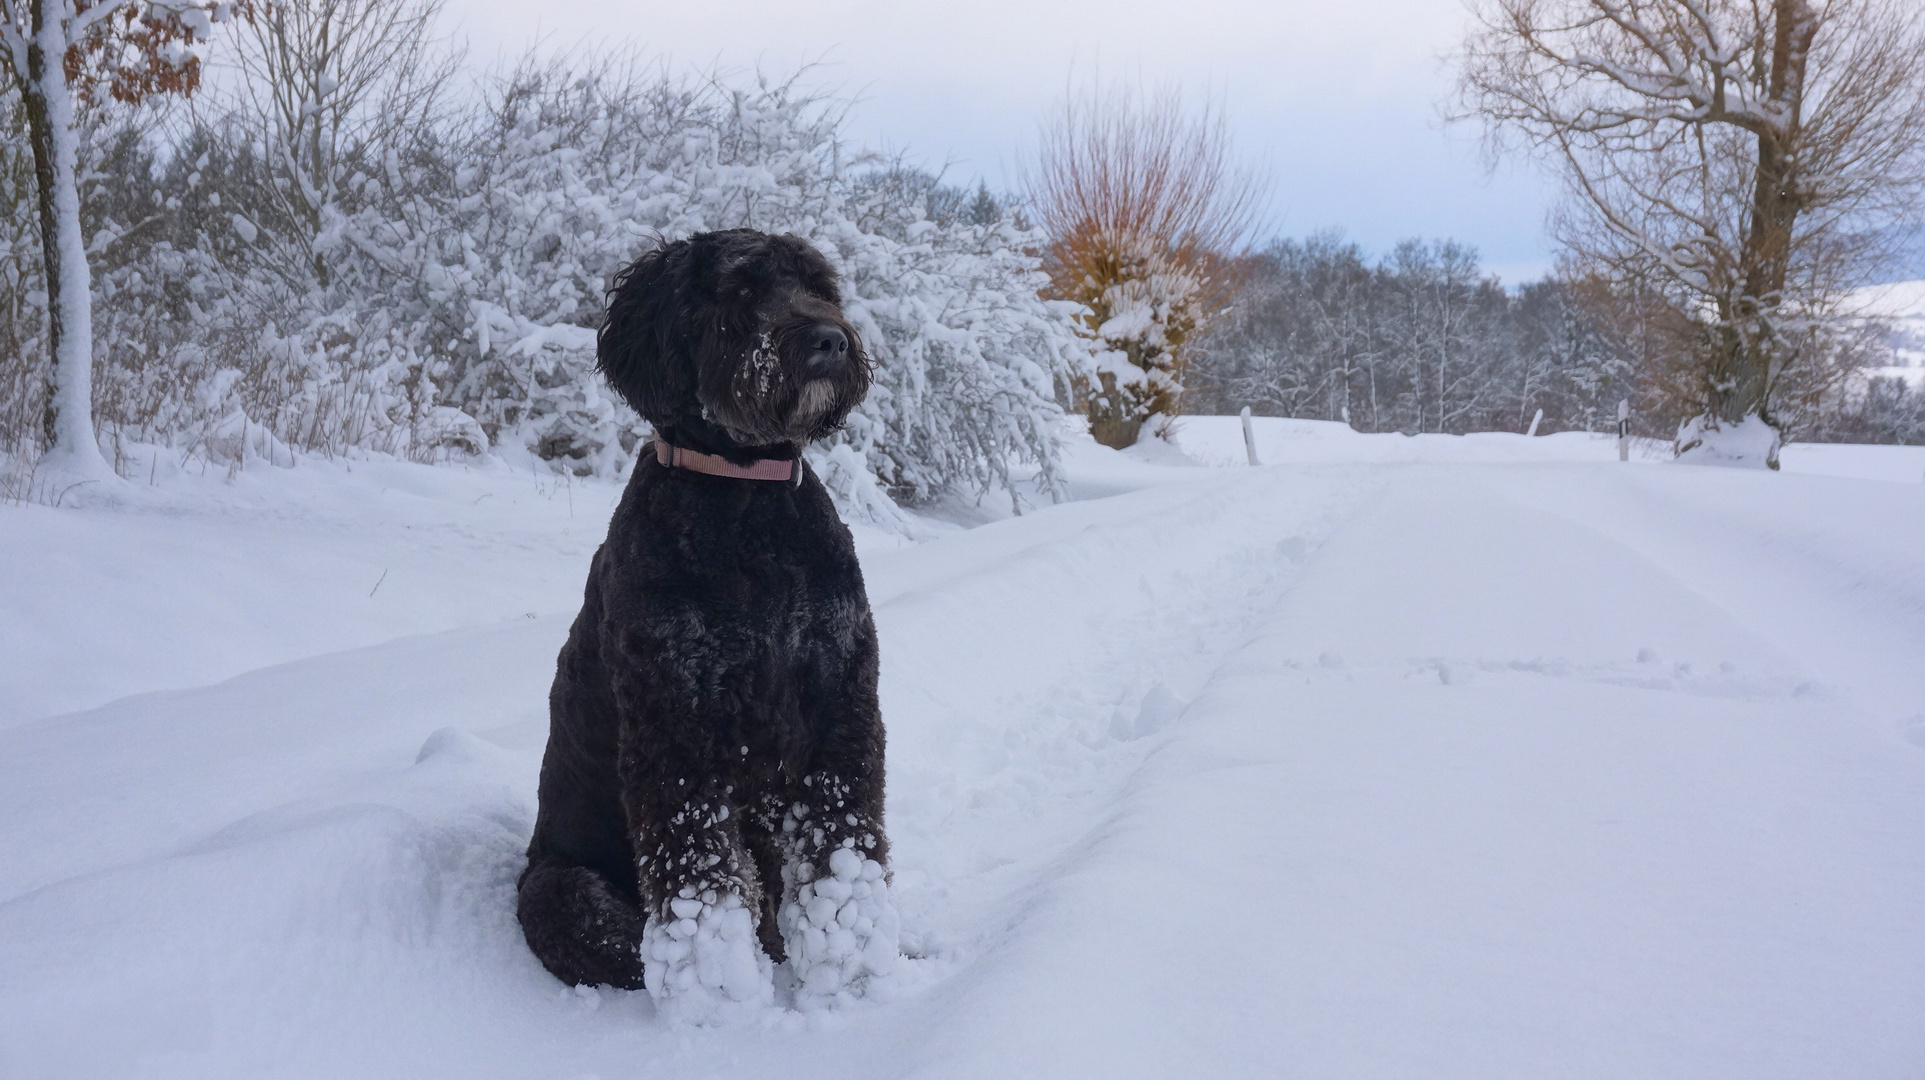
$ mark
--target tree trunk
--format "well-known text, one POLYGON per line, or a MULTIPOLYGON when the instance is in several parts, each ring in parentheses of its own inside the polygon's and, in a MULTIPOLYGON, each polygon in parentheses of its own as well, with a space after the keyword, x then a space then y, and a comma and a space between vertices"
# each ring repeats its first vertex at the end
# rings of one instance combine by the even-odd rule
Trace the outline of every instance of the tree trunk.
POLYGON ((1710 412, 1721 421, 1735 424, 1750 416, 1768 412, 1771 358, 1777 344, 1771 317, 1782 298, 1788 272, 1792 235, 1801 206, 1798 190, 1798 165, 1786 151, 1799 143, 1806 61, 1817 26, 1805 0, 1773 0, 1773 49, 1767 87, 1768 98, 1783 110, 1775 122, 1753 132, 1757 143, 1752 209, 1742 248, 1743 288, 1725 313, 1727 329, 1720 344, 1722 369, 1712 383, 1710 412))
POLYGON ((1794 229, 1802 207, 1800 165, 1791 150, 1800 144, 1806 64, 1817 23, 1806 0, 1772 0, 1772 46, 1765 96, 1778 110, 1766 123, 1743 125, 1756 140, 1754 191, 1739 256, 1738 275, 1732 294, 1719 300, 1720 325, 1715 340, 1707 342, 1706 412, 1701 433, 1680 440, 1680 453, 1705 443, 1716 429, 1735 429, 1754 415, 1780 434, 1765 454, 1765 465, 1776 470, 1783 433, 1770 414, 1773 363, 1786 344, 1775 323, 1788 275, 1794 229))
POLYGON ((1118 388, 1115 375, 1107 371, 1099 374, 1099 390, 1091 396, 1087 413, 1092 436, 1099 444, 1115 449, 1127 449, 1137 441, 1144 419, 1139 410, 1133 407, 1129 395, 1118 388))
POLYGON ((32 38, 27 51, 28 78, 21 87, 34 159, 42 252, 48 298, 49 336, 53 365, 42 429, 48 457, 57 459, 70 472, 93 478, 108 471, 97 442, 92 418, 92 358, 91 283, 81 226, 74 107, 64 68, 66 43, 56 0, 31 0, 32 38))

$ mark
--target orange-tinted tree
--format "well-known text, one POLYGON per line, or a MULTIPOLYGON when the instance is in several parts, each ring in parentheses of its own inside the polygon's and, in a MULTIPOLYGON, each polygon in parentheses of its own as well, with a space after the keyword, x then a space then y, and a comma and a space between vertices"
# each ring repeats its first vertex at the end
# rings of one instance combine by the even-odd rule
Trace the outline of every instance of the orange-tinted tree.
POLYGON ((1174 90, 1151 96, 1125 86, 1104 94, 1094 87, 1069 93, 1042 126, 1040 149, 1026 182, 1030 211, 1051 239, 1045 262, 1055 297, 1083 304, 1085 328, 1096 343, 1095 362, 1075 388, 1097 441, 1116 448, 1133 444, 1146 420, 1179 412, 1187 362, 1186 345, 1233 293, 1237 259, 1254 231, 1262 184, 1232 163, 1228 133, 1221 112, 1209 104, 1193 114, 1174 90))

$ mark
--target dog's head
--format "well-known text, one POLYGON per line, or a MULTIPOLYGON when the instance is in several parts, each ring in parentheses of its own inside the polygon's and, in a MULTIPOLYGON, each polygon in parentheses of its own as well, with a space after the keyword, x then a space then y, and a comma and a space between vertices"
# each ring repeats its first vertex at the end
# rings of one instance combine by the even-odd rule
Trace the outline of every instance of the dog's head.
POLYGON ((651 249, 615 276, 597 350, 598 368, 622 397, 659 431, 699 420, 711 423, 745 446, 807 442, 835 431, 868 390, 871 369, 855 330, 842 314, 836 272, 816 249, 798 237, 738 229, 700 234, 651 249))

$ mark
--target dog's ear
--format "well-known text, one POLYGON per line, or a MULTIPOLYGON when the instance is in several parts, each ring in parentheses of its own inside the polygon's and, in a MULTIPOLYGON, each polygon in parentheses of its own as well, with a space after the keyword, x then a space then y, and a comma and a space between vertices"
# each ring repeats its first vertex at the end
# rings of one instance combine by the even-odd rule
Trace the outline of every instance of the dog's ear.
POLYGON ((597 369, 639 415, 659 427, 692 408, 695 398, 693 343, 682 339, 689 321, 673 317, 681 298, 676 285, 679 269, 688 256, 686 240, 650 249, 615 275, 608 297, 607 314, 597 337, 597 369))

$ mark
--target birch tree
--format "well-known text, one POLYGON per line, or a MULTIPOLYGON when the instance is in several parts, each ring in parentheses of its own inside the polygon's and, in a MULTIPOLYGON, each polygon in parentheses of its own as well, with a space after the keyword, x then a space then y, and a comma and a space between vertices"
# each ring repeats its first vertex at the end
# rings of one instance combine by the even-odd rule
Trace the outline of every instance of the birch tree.
POLYGON ((106 98, 132 104, 158 93, 191 93, 198 83, 203 51, 214 23, 234 10, 234 0, 0 0, 0 54, 22 99, 33 158, 53 374, 43 424, 43 441, 49 465, 87 478, 108 474, 92 424, 92 309, 87 240, 82 233, 77 168, 79 111, 106 98))
POLYGON ((1555 164, 1572 196, 1552 226, 1580 269, 1620 282, 1656 283, 1690 328, 1691 340, 1678 344, 1688 370, 1676 449, 1680 454, 1775 468, 1786 425, 1779 406, 1818 395, 1847 372, 1837 338, 1844 294, 1874 268, 1891 226, 1916 219, 1925 133, 1925 20, 1912 0, 1486 0, 1464 47, 1460 92, 1466 115, 1484 119, 1495 150, 1522 143, 1555 164))

